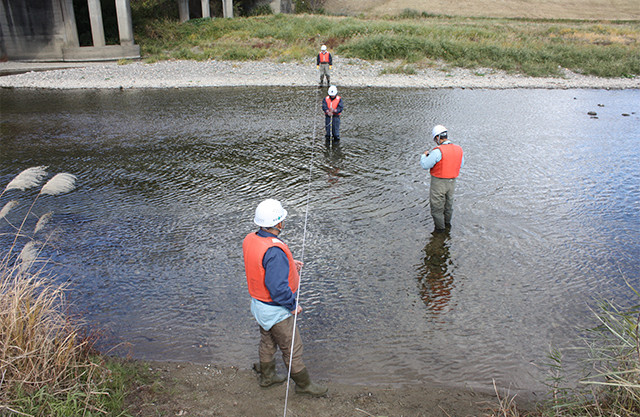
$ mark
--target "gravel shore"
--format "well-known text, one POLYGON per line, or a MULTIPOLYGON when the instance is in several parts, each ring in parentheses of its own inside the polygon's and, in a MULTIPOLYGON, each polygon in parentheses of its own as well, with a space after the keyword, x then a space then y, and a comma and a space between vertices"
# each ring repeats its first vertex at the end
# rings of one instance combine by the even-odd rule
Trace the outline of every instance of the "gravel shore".
MULTIPOLYGON (((151 64, 136 62, 121 65, 115 62, 103 63, 51 63, 47 64, 7 62, 0 63, 0 74, 14 74, 0 76, 0 87, 7 88, 78 89, 182 88, 191 87, 248 86, 304 86, 317 85, 319 78, 314 63, 236 62, 211 60, 202 62, 194 61, 163 61, 151 64)), ((611 79, 580 75, 566 70, 561 78, 537 78, 511 74, 489 69, 431 68, 417 71, 415 75, 399 74, 381 74, 383 70, 398 67, 397 63, 375 63, 354 59, 342 59, 336 55, 336 64, 333 68, 332 83, 338 86, 363 87, 466 88, 499 89, 526 88, 559 89, 579 88, 600 89, 640 89, 640 77, 611 79)))

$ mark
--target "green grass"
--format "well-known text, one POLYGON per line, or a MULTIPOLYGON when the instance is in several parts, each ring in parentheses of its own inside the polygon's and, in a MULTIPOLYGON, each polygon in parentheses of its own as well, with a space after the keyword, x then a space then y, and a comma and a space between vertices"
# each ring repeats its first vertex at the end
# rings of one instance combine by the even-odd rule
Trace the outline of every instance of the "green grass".
POLYGON ((136 387, 145 385, 153 378, 142 363, 128 361, 98 356, 93 356, 87 361, 98 369, 96 373, 80 374, 62 393, 55 387, 44 385, 36 391, 31 391, 19 389, 13 392, 10 404, 11 409, 28 415, 53 417, 86 416, 94 416, 131 417, 127 409, 127 397, 136 387))
POLYGON ((284 14, 226 19, 195 19, 181 24, 171 19, 137 19, 136 41, 141 47, 143 59, 150 61, 169 59, 209 60, 258 60, 291 61, 313 60, 320 44, 327 44, 331 51, 343 58, 357 58, 372 61, 392 61, 399 60, 416 68, 443 64, 463 68, 490 68, 533 76, 561 76, 564 68, 579 73, 603 77, 632 77, 640 75, 640 22, 607 22, 552 20, 469 18, 407 13, 399 17, 376 18, 335 17, 319 15, 288 15, 284 14))

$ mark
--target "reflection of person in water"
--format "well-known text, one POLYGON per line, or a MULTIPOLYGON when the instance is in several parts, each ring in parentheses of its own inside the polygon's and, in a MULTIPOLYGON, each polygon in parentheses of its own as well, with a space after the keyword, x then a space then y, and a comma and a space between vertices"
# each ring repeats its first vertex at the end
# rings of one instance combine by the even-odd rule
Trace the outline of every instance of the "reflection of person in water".
POLYGON ((332 143, 329 140, 326 144, 324 155, 327 161, 328 167, 327 165, 328 181, 331 184, 336 184, 340 177, 341 164, 343 159, 343 154, 340 146, 340 142, 336 142, 332 143))
POLYGON ((451 274, 453 267, 450 257, 448 239, 449 241, 449 233, 444 233, 434 232, 424 249, 425 256, 423 264, 418 267, 418 284, 421 297, 428 309, 436 315, 443 311, 447 306, 451 299, 451 292, 454 286, 454 279, 451 274))

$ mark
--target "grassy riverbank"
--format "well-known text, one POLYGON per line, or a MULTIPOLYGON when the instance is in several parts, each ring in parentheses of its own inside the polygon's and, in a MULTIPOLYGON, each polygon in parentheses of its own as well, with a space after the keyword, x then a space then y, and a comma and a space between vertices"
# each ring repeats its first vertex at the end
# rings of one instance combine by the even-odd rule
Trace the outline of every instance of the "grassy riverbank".
POLYGON ((437 67, 490 68, 537 77, 546 76, 561 76, 564 68, 582 74, 604 77, 632 77, 640 75, 640 22, 596 22, 592 21, 477 18, 438 16, 408 10, 398 16, 381 18, 324 16, 320 15, 271 15, 225 19, 196 19, 183 23, 168 19, 139 19, 136 28, 136 41, 140 44, 143 57, 148 62, 170 59, 207 60, 259 60, 312 62, 321 43, 327 44, 331 51, 340 57, 336 66, 352 57, 372 61, 398 61, 397 72, 414 73, 416 68, 437 67))

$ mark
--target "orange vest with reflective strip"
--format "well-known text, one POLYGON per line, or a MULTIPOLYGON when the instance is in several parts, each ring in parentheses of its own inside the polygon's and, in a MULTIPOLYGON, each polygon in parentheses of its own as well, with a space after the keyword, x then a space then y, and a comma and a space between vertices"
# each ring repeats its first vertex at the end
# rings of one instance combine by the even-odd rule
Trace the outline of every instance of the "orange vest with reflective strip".
POLYGON ((292 254, 287 245, 276 237, 261 237, 254 232, 248 234, 243 241, 243 251, 246 275, 249 293, 252 297, 264 302, 271 302, 273 301, 265 284, 265 270, 262 263, 265 254, 268 249, 275 246, 283 250, 287 257, 289 262, 289 273, 288 280, 290 289, 294 293, 297 291, 299 283, 299 277, 292 254))
MULTIPOLYGON (((341 98, 340 96, 336 95, 335 99, 331 100, 329 95, 325 99, 327 105, 329 109, 334 110, 336 110, 341 98)), ((336 115, 340 115, 342 113, 335 113, 336 115)))
POLYGON ((458 145, 450 143, 450 144, 441 145, 435 148, 440 150, 442 156, 441 160, 432 167, 430 171, 431 175, 440 178, 454 178, 458 177, 462 161, 463 152, 462 148, 458 145))
POLYGON ((329 59, 330 55, 328 52, 324 51, 319 54, 319 59, 320 63, 329 63, 329 59))

